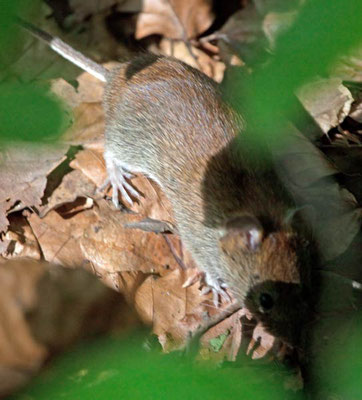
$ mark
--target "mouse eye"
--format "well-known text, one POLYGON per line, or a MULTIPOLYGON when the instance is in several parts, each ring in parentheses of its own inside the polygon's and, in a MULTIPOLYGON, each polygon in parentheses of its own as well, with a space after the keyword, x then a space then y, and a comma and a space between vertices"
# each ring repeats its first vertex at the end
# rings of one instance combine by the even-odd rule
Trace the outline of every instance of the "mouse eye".
POLYGON ((274 301, 271 295, 267 293, 261 293, 259 297, 259 302, 261 307, 261 311, 264 312, 270 311, 273 307, 274 305, 274 301))

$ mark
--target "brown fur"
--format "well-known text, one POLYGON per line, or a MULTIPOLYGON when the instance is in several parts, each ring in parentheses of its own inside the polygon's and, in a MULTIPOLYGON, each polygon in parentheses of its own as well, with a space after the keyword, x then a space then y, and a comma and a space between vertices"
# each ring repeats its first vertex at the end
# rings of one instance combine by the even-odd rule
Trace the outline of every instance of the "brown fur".
POLYGON ((293 205, 272 169, 268 168, 259 170, 248 164, 247 157, 243 155, 243 147, 236 156, 234 140, 241 127, 240 119, 225 104, 219 92, 217 85, 202 73, 173 58, 169 58, 147 55, 126 63, 111 73, 105 93, 104 104, 106 112, 106 155, 125 163, 132 170, 142 171, 160 183, 172 204, 181 238, 201 269, 214 280, 221 278, 242 303, 253 286, 265 281, 299 284, 298 245, 298 236, 285 221, 286 213, 293 205), (226 235, 225 224, 230 218, 247 214, 252 215, 259 220, 264 230, 263 238, 257 250, 252 252, 237 244, 237 238, 230 236, 231 244, 219 240, 226 235))

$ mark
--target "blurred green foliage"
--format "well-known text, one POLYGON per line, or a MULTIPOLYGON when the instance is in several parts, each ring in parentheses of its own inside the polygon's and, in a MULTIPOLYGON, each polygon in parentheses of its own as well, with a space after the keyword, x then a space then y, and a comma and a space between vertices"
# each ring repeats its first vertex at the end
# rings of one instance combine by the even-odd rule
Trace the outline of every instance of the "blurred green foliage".
MULTIPOLYGON (((161 356, 153 352, 145 352, 142 347, 142 340, 136 336, 125 341, 105 339, 86 344, 65 355, 35 379, 31 386, 22 393, 11 398, 15 400, 44 399, 120 399, 216 399, 272 399, 300 398, 299 395, 286 394, 282 382, 276 379, 273 386, 257 369, 210 369, 190 365, 177 355, 161 356)), ((282 131, 278 126, 281 115, 289 117, 289 98, 297 87, 317 74, 324 74, 332 61, 362 40, 362 0, 313 0, 306 3, 292 28, 279 39, 273 56, 268 63, 257 71, 249 81, 242 79, 233 83, 236 94, 243 93, 242 113, 246 118, 249 128, 260 135, 279 139, 282 131)), ((48 88, 34 84, 23 84, 11 81, 0 83, 0 140, 41 140, 59 135, 64 127, 65 115, 61 103, 49 95, 48 88)), ((330 360, 326 367, 326 373, 336 367, 340 371, 343 365, 342 373, 338 374, 337 385, 349 388, 348 399, 355 399, 361 393, 359 376, 362 356, 359 337, 347 353, 339 349, 341 356, 330 360), (350 363, 351 358, 359 363, 350 363)), ((20 36, 11 18, 20 9, 24 17, 24 8, 34 6, 34 2, 22 0, 1 1, 0 24, 0 52, 5 51, 14 40, 20 40, 20 36)))
POLYGON ((40 5, 39 0, 13 0, 11 1, 1 1, 0 12, 0 66, 2 70, 2 78, 0 82, 0 141, 12 141, 23 140, 28 141, 55 140, 64 130, 69 122, 69 118, 61 101, 52 96, 48 86, 35 83, 22 83, 21 77, 15 78, 12 74, 12 62, 16 63, 16 59, 9 63, 9 59, 1 56, 9 53, 10 49, 24 37, 24 33, 14 22, 14 15, 26 16, 28 11, 33 13, 40 5))
POLYGON ((294 119, 291 97, 295 90, 304 83, 317 75, 322 75, 326 74, 332 63, 340 56, 347 53, 349 49, 362 43, 362 0, 314 0, 305 2, 291 28, 278 38, 274 54, 267 63, 253 73, 249 80, 244 76, 240 76, 239 80, 233 83, 236 106, 244 116, 248 126, 248 130, 253 132, 254 136, 261 138, 266 137, 280 147, 280 140, 285 133, 283 129, 284 121, 282 117, 294 119))
POLYGON ((36 141, 56 139, 63 131, 66 126, 67 120, 67 114, 63 105, 55 96, 50 94, 49 86, 35 84, 7 83, 0 84, 0 136, 1 140, 12 141, 17 140, 32 141, 36 141))
POLYGON ((197 400, 201 399, 208 400, 234 399, 253 400, 265 400, 267 392, 267 400, 301 399, 300 395, 285 391, 279 377, 275 373, 272 380, 268 379, 268 375, 261 373, 260 369, 218 368, 211 368, 204 365, 197 366, 192 364, 178 354, 161 354, 157 351, 146 351, 143 346, 144 338, 142 334, 135 333, 124 340, 110 339, 98 340, 84 344, 58 359, 53 365, 34 380, 33 384, 20 394, 10 397, 11 400, 55 400, 59 399, 80 400, 92 399, 103 400, 151 400, 197 400))

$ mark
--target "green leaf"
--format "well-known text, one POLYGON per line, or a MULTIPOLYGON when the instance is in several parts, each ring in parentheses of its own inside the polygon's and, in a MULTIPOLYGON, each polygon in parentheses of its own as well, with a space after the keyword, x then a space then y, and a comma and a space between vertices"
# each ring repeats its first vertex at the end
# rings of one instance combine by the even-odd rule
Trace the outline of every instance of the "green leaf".
POLYGON ((221 349, 227 338, 230 334, 230 333, 229 329, 226 333, 221 334, 215 338, 210 339, 210 341, 209 342, 211 347, 214 352, 219 352, 221 349))
POLYGON ((145 351, 143 346, 144 338, 139 333, 135 333, 125 340, 115 339, 104 339, 86 343, 61 357, 49 368, 36 378, 31 386, 17 395, 9 398, 13 400, 45 400, 52 399, 85 400, 89 399, 106 400, 159 400, 163 399, 182 400, 188 399, 193 400, 215 400, 226 399, 261 400, 300 399, 300 397, 286 392, 281 381, 274 376, 272 381, 266 381, 271 372, 264 374, 254 369, 238 368, 218 368, 212 369, 192 364, 178 354, 162 355, 155 351, 145 351))

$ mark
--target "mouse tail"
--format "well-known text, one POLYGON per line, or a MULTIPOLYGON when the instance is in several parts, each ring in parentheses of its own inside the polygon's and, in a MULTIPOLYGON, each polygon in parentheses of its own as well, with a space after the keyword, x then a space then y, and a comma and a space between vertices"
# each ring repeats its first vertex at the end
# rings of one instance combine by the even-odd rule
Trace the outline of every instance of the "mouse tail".
POLYGON ((23 28, 29 32, 35 37, 41 40, 50 46, 52 49, 63 57, 100 80, 106 82, 109 71, 101 65, 86 57, 81 53, 74 49, 70 46, 57 37, 54 37, 48 33, 25 21, 19 18, 16 18, 17 23, 23 28))

